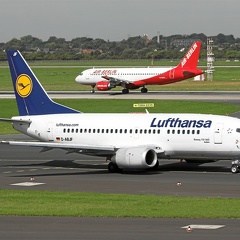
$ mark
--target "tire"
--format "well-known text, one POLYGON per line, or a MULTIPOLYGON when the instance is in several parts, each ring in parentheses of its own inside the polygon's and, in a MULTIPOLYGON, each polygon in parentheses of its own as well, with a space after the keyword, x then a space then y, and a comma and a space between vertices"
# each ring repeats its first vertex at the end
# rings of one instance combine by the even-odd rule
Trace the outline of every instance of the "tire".
POLYGON ((232 164, 231 171, 233 173, 238 173, 239 171, 239 169, 237 165, 235 163, 233 166, 232 164))
POLYGON ((122 90, 123 95, 124 94, 128 94, 129 93, 129 89, 126 88, 122 90))
POLYGON ((148 91, 148 89, 144 87, 141 89, 142 94, 143 93, 147 93, 148 91))
POLYGON ((108 169, 109 173, 116 173, 120 171, 120 170, 117 165, 112 162, 111 161, 108 165, 108 169))

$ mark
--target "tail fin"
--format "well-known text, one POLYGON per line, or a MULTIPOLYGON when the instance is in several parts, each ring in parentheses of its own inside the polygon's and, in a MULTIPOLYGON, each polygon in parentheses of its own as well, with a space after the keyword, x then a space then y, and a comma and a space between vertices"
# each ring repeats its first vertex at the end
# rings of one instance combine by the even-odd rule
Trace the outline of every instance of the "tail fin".
POLYGON ((181 61, 177 67, 177 68, 188 69, 195 69, 197 68, 200 52, 201 44, 203 43, 199 42, 194 42, 190 48, 189 49, 185 56, 183 57, 181 61))
POLYGON ((19 113, 21 116, 30 115, 59 114, 57 113, 80 113, 75 110, 59 104, 51 100, 25 60, 19 51, 13 50, 7 51, 7 56, 11 74, 12 78, 13 86, 17 102, 19 113))

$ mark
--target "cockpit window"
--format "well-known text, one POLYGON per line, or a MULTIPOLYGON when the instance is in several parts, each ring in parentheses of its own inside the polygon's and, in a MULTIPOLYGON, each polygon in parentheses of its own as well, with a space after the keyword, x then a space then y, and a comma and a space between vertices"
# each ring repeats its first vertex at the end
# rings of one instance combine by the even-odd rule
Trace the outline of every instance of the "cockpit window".
POLYGON ((237 127, 236 132, 240 133, 240 128, 238 128, 237 127))

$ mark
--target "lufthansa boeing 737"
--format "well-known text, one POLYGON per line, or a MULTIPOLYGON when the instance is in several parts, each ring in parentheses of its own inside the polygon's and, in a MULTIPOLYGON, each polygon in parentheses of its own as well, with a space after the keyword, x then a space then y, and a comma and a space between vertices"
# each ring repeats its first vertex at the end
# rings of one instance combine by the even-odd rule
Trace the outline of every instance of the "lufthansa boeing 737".
POLYGON ((203 74, 202 70, 197 68, 201 46, 201 42, 194 42, 186 54, 177 66, 173 68, 161 68, 157 67, 139 68, 95 68, 84 70, 81 74, 76 77, 75 81, 80 84, 93 86, 91 92, 94 93, 95 86, 100 91, 106 91, 119 86, 123 87, 122 93, 129 93, 129 89, 136 89, 142 87, 141 90, 142 93, 146 93, 148 91, 145 85, 161 85, 173 83, 197 76, 203 74))
POLYGON ((0 120, 12 123, 13 127, 18 131, 31 137, 38 141, 1 141, 1 144, 5 144, 35 147, 41 147, 44 151, 56 148, 63 149, 70 153, 75 153, 105 157, 109 162, 108 168, 110 172, 116 172, 120 170, 135 169, 157 169, 161 159, 184 159, 188 162, 200 161, 205 162, 221 160, 232 160, 231 172, 239 172, 240 144, 240 120, 232 117, 226 116, 203 114, 152 114, 148 113, 138 114, 86 114, 65 106, 59 104, 51 100, 19 51, 13 50, 7 52, 7 56, 12 78, 13 85, 19 112, 19 116, 15 116, 10 119, 1 118, 0 120))

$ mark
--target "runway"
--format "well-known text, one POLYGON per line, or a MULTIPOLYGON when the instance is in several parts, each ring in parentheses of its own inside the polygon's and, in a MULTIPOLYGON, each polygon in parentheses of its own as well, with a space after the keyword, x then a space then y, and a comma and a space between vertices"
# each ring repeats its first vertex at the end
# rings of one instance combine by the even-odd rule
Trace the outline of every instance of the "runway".
MULTIPOLYGON (((1 189, 18 189, 64 191, 82 191, 110 193, 147 194, 182 196, 194 196, 240 198, 239 187, 239 174, 232 174, 230 170, 231 162, 227 161, 198 165, 166 160, 161 161, 158 171, 152 172, 124 172, 120 174, 108 174, 107 164, 103 158, 91 157, 75 154, 66 154, 61 150, 53 150, 48 152, 40 153, 38 148, 26 148, 0 145, 1 156, 0 161, 0 177, 1 189), (30 181, 33 176, 35 182, 44 184, 32 186, 12 185, 30 181), (181 186, 176 185, 181 181, 181 186)), ((186 239, 191 235, 191 239, 225 239, 236 239, 239 231, 239 220, 212 219, 138 219, 92 218, 18 217, 10 217, 0 216, 1 229, 0 234, 3 239, 41 239, 45 238, 58 239, 124 239, 160 239, 186 239), (225 226, 217 230, 195 229, 190 233, 183 227, 190 224, 213 225, 222 225, 225 226)), ((55 97, 77 97, 74 95, 94 97, 99 95, 105 98, 123 98, 128 97, 138 98, 147 96, 147 99, 153 98, 163 99, 171 96, 167 92, 146 94, 136 93, 123 95, 108 93, 93 94, 81 93, 57 93, 55 97)), ((220 101, 240 104, 239 92, 227 93, 217 93, 205 94, 203 101, 220 101)), ((171 98, 194 99, 203 97, 204 93, 172 93, 171 98)), ((1 135, 0 140, 27 140, 24 135, 1 135)))
MULTIPOLYGON (((232 92, 226 91, 150 91, 144 94, 136 90, 137 91, 132 91, 128 94, 123 94, 119 91, 105 91, 103 92, 97 91, 93 94, 87 91, 49 91, 48 93, 51 98, 56 99, 62 99, 60 98, 69 99, 83 99, 81 98, 90 99, 148 99, 177 100, 186 100, 209 101, 225 101, 223 102, 231 101, 240 102, 240 91, 230 91, 232 92)), ((9 91, 0 91, 0 98, 9 98, 7 99, 15 98, 13 92, 9 91)))
MULTIPOLYGON (((170 195, 177 196, 191 196, 240 198, 240 191, 235 191, 239 186, 239 174, 232 174, 230 170, 231 165, 231 161, 222 161, 200 165, 196 164, 181 163, 177 160, 161 160, 158 171, 127 171, 117 174, 110 174, 107 169, 107 164, 104 158, 87 156, 74 153, 66 155, 64 150, 52 150, 48 152, 40 153, 41 148, 26 148, 0 144, 1 157, 0 164, 0 180, 2 189, 26 189, 26 186, 16 186, 12 184, 30 181, 33 176, 36 182, 45 183, 42 185, 32 187, 41 190, 50 190, 92 192, 115 193, 138 194, 170 195), (182 183, 181 187, 177 186, 178 181, 182 183)), ((14 135, 10 136, 1 136, 1 140, 16 139, 23 140, 27 140, 25 136, 21 135, 14 135)))
POLYGON ((175 240, 173 239, 184 240, 188 239, 199 240, 206 239, 215 240, 224 239, 235 240, 239 238, 239 221, 233 220, 208 220, 186 219, 155 219, 133 218, 95 218, 45 217, 17 217, 13 216, 5 217, 0 216, 1 228, 0 233, 3 240, 9 239, 40 240, 44 239, 59 240, 74 240, 78 239, 87 240, 107 240, 105 239, 118 240, 126 239, 135 240, 147 240, 145 239, 157 240, 161 239, 168 240, 175 240), (224 226, 216 230, 210 229, 195 229, 191 232, 187 232, 185 226, 193 224, 203 225, 207 224, 211 226, 215 221, 218 226, 224 226))

